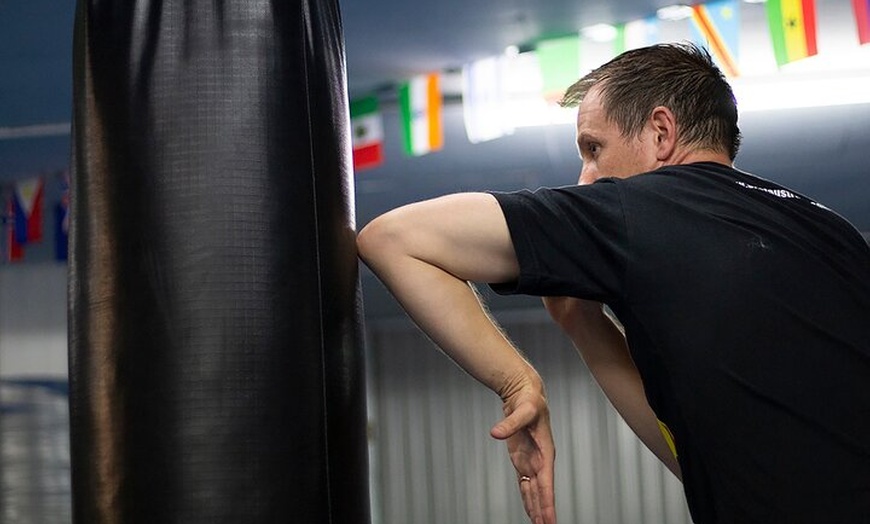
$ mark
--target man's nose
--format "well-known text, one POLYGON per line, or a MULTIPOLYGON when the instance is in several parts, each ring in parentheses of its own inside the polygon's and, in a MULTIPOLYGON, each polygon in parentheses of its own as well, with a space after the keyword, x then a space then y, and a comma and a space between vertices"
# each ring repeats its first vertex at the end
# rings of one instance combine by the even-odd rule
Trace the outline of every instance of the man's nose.
POLYGON ((578 181, 578 185, 585 185, 593 183, 595 179, 594 173, 588 167, 584 162, 583 168, 581 168, 578 181))

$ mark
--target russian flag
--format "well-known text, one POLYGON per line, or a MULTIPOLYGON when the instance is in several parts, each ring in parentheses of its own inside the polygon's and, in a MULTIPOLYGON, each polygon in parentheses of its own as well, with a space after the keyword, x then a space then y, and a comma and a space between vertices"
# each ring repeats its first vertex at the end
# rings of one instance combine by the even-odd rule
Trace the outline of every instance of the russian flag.
POLYGON ((14 227, 15 239, 18 244, 24 245, 42 240, 42 233, 44 190, 45 185, 43 177, 35 177, 15 182, 14 187, 14 227))

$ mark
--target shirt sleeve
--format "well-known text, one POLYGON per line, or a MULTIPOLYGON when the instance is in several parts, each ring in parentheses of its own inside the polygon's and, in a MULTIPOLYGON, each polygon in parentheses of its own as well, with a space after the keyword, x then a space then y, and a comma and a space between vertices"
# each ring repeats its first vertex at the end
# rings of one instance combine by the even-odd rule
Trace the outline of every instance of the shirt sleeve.
POLYGON ((499 203, 506 219, 520 268, 518 281, 490 285, 498 294, 523 294, 543 296, 570 296, 605 302, 614 302, 623 297, 624 279, 627 263, 627 231, 618 181, 605 179, 590 185, 505 193, 492 193, 499 203))

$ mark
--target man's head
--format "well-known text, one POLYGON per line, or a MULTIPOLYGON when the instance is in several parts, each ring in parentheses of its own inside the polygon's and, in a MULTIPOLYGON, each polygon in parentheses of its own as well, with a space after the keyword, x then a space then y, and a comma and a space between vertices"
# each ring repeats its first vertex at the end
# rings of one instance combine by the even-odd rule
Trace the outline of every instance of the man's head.
POLYGON ((671 124, 674 134, 674 146, 677 150, 704 151, 733 160, 737 153, 740 141, 736 104, 732 90, 706 50, 689 44, 661 44, 626 52, 586 75, 568 89, 561 103, 569 107, 580 106, 578 118, 578 141, 585 164, 597 150, 584 150, 584 128, 591 126, 600 131, 605 127, 623 138, 622 151, 613 151, 621 156, 640 155, 630 166, 618 166, 617 170, 641 169, 641 171, 608 173, 602 165, 599 176, 629 176, 670 162, 661 159, 662 151, 651 149, 660 138, 659 131, 671 124))

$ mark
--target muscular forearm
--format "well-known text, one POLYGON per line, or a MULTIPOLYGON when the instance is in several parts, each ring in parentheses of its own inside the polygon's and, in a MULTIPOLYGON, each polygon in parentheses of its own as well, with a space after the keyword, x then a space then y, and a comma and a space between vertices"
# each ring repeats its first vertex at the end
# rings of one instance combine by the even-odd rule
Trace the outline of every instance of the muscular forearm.
POLYGON ((357 241, 360 256, 388 288, 419 327, 450 357, 466 371, 502 397, 504 418, 491 428, 490 436, 505 441, 516 472, 524 507, 533 523, 556 524, 553 479, 555 453, 546 399, 541 378, 512 345, 489 317, 468 281, 489 283, 510 281, 518 277, 519 268, 505 219, 495 198, 484 193, 449 196, 405 206, 375 219, 360 232, 357 241))
POLYGON ((419 327, 452 359, 469 374, 504 398, 524 382, 537 381, 537 375, 528 363, 518 353, 486 313, 469 284, 439 268, 408 256, 395 255, 385 260, 379 257, 368 258, 367 262, 419 327))
POLYGON ((588 302, 579 303, 583 311, 582 318, 577 314, 572 321, 564 317, 560 323, 578 351, 594 377, 608 398, 626 422, 644 443, 677 477, 681 477, 679 466, 667 443, 662 436, 656 416, 647 402, 641 378, 630 356, 624 336, 616 326, 603 312, 600 304, 588 302))
POLYGON ((380 217, 363 229, 358 238, 359 255, 392 293, 415 322, 444 352, 475 378, 504 397, 522 384, 539 383, 539 376, 514 348, 485 311, 467 280, 490 282, 511 279, 517 270, 503 218, 492 196, 468 194, 455 196, 406 206, 380 217), (481 231, 468 234, 469 224, 474 224, 481 231))

